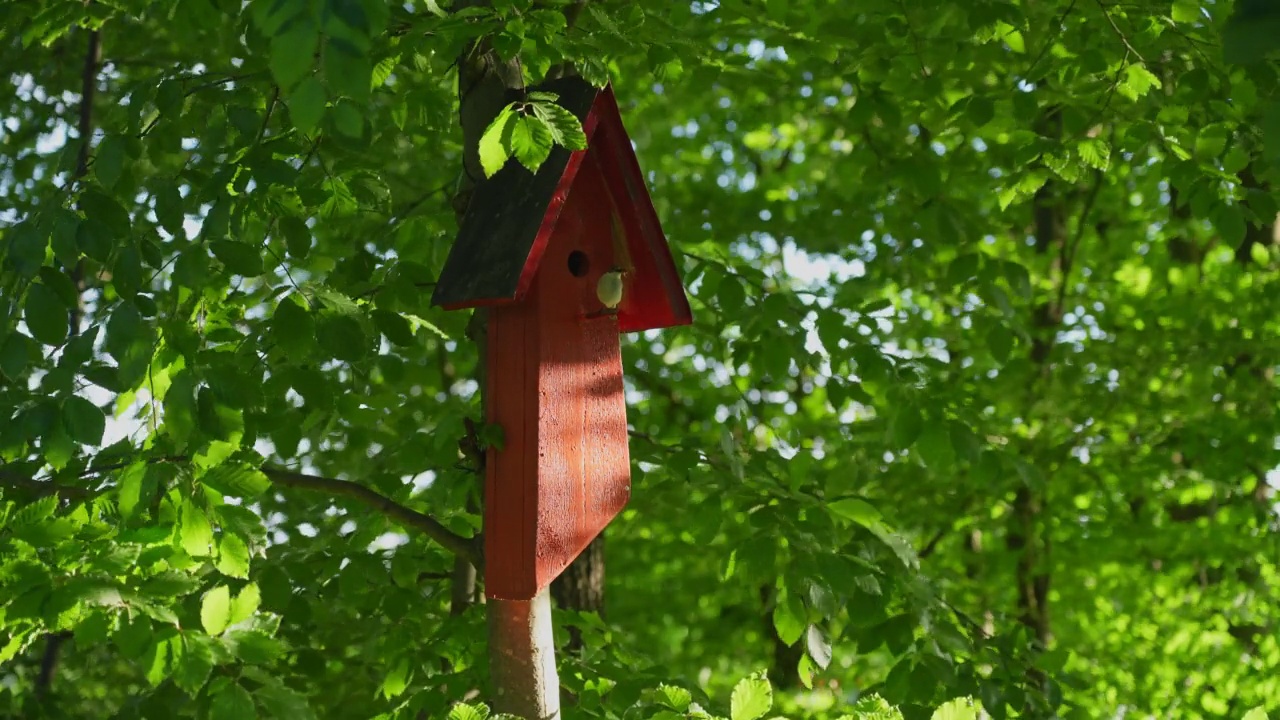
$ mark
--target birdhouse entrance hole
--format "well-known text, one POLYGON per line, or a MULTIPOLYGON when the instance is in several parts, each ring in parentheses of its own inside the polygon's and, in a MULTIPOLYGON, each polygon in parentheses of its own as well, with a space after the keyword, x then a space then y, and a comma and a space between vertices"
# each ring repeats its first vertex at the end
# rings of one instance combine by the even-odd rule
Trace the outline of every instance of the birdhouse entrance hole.
POLYGON ((584 252, 577 250, 570 252, 567 259, 568 270, 574 277, 583 277, 587 275, 590 265, 588 257, 584 252))

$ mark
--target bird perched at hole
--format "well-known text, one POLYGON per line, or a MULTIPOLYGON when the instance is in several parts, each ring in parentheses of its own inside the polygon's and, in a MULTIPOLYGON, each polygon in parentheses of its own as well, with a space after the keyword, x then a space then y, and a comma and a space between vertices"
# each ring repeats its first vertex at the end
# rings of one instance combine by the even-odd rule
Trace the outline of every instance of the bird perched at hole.
POLYGON ((591 314, 592 318, 608 314, 615 314, 624 294, 624 284, 626 273, 622 267, 615 265, 608 271, 601 275, 597 283, 597 296, 603 307, 598 311, 591 314))

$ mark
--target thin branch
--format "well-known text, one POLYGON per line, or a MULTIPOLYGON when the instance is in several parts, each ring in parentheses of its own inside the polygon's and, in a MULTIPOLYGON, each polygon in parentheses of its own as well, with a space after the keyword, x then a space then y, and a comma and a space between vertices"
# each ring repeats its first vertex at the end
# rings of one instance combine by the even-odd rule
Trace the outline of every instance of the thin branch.
POLYGON ((418 530, 455 554, 465 557, 478 567, 483 564, 476 540, 464 538, 454 533, 432 517, 402 505, 369 488, 353 482, 315 476, 284 469, 263 466, 261 471, 275 484, 353 498, 377 510, 390 519, 406 527, 418 530))
MULTIPOLYGON (((93 106, 101 58, 101 36, 99 31, 93 31, 89 34, 84 64, 82 70, 81 97, 77 129, 80 143, 73 183, 80 180, 87 174, 89 162, 91 141, 93 133, 93 106)), ((69 311, 69 328, 71 335, 77 335, 84 312, 82 293, 84 289, 84 262, 82 258, 71 268, 70 277, 77 292, 75 306, 69 311)))
POLYGON ((1073 235, 1068 242, 1062 245, 1060 257, 1061 276, 1055 307, 1060 313, 1063 308, 1076 253, 1087 225, 1087 220, 1101 188, 1105 175, 1098 169, 1095 173, 1095 181, 1090 188, 1086 197, 1077 221, 1077 226, 1073 235))
POLYGON ((1128 51, 1136 57, 1145 65, 1146 61, 1142 56, 1131 44, 1117 24, 1105 5, 1099 0, 1094 0, 1115 33, 1128 51))

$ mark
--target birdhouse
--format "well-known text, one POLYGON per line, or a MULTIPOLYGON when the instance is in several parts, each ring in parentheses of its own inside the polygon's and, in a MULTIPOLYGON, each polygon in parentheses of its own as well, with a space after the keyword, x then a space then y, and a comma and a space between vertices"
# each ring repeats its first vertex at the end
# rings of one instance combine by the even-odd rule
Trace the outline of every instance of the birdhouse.
POLYGON ((630 463, 619 333, 691 324, 690 308, 611 88, 598 89, 578 77, 554 80, 534 89, 557 94, 558 103, 579 117, 587 138, 587 149, 573 152, 557 145, 535 174, 513 161, 476 188, 431 300, 447 310, 488 306, 485 416, 503 429, 504 447, 487 450, 485 489, 485 584, 488 597, 528 600, 552 582, 624 507, 630 497, 630 463), (621 269, 622 295, 614 308, 605 307, 602 275, 621 269))

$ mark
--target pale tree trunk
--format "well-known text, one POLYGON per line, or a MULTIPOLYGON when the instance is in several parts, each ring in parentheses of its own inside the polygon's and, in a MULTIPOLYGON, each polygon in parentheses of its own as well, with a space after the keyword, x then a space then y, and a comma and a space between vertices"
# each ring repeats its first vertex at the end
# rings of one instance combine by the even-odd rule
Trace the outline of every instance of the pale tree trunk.
MULTIPOLYGON (((488 615, 490 676, 493 689, 492 710, 496 713, 507 713, 532 720, 558 720, 560 716, 559 684, 556 667, 549 591, 545 589, 530 601, 487 600, 486 607, 488 615)), ((480 137, 505 104, 508 90, 524 86, 519 60, 499 58, 486 39, 458 57, 459 87, 459 116, 464 145, 463 171, 454 205, 460 216, 464 213, 473 192, 484 192, 478 149, 480 137)), ((474 572, 460 564, 455 570, 454 611, 464 606, 464 598, 473 594, 468 585, 474 582, 474 572)), ((467 333, 476 343, 480 358, 486 358, 487 313, 478 310, 467 333)), ((490 0, 461 0, 453 4, 455 9, 486 5, 490 0)), ((566 18, 571 25, 584 0, 565 7, 566 18)), ((483 397, 486 383, 482 372, 478 379, 483 397)))
POLYGON ((534 599, 526 601, 489 599, 486 606, 488 613, 490 670, 493 689, 492 708, 497 713, 509 713, 531 720, 560 720, 559 684, 557 675, 549 590, 544 588, 534 599))

